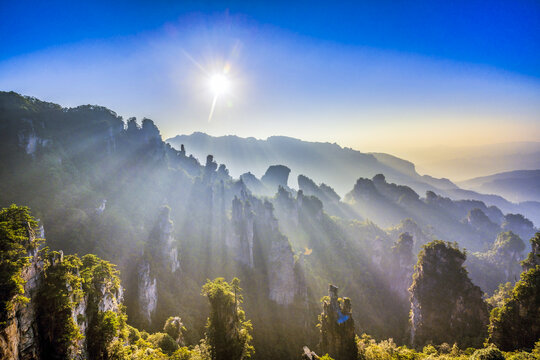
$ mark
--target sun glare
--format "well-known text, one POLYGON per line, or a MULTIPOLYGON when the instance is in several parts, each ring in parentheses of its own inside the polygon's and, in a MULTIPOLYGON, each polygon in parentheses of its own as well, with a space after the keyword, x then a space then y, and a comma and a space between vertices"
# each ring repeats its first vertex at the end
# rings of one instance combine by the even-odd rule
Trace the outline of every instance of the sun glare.
POLYGON ((218 96, 227 93, 230 89, 230 82, 228 78, 223 74, 215 74, 211 76, 210 81, 210 88, 212 92, 215 96, 218 96))

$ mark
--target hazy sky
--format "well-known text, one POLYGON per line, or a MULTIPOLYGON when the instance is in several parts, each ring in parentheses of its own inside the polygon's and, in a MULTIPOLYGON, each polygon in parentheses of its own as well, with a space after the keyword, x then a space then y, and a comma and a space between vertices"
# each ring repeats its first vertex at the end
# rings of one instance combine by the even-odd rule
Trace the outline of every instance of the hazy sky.
POLYGON ((336 142, 363 151, 385 151, 399 154, 405 148, 441 145, 455 146, 513 141, 540 141, 540 3, 536 1, 448 2, 371 1, 353 5, 333 2, 274 2, 270 7, 252 2, 219 2, 119 1, 112 5, 103 2, 13 1, 1 0, 0 5, 0 90, 11 90, 68 106, 91 103, 105 105, 124 117, 150 117, 159 126, 164 138, 183 133, 202 131, 214 135, 232 134, 265 138, 272 135, 286 135, 308 140, 336 142), (218 97, 212 120, 208 121, 213 95, 208 86, 208 77, 226 67, 230 70, 231 93, 218 97))

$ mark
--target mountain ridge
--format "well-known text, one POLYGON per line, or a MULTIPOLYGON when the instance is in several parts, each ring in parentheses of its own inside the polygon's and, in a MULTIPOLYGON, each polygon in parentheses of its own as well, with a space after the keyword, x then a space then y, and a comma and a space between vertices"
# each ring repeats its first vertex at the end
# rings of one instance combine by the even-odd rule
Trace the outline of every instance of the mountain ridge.
POLYGON ((521 203, 513 203, 499 194, 487 194, 461 188, 449 179, 418 174, 414 163, 390 154, 382 153, 366 153, 347 147, 341 147, 338 143, 305 141, 287 136, 271 136, 266 139, 257 139, 253 137, 244 138, 236 135, 212 136, 202 132, 195 132, 190 135, 178 135, 165 141, 176 148, 180 148, 182 144, 186 145, 193 154, 200 158, 209 153, 217 154, 216 159, 227 164, 231 174, 238 176, 249 171, 260 178, 269 166, 279 164, 287 165, 291 170, 291 177, 295 178, 300 175, 307 175, 317 183, 324 183, 332 187, 342 198, 348 193, 359 177, 370 178, 380 173, 384 174, 388 181, 409 186, 421 195, 429 191, 457 200, 464 200, 468 199, 482 201, 489 205, 495 205, 506 213, 522 213, 536 224, 540 224, 540 202, 532 200, 521 203))

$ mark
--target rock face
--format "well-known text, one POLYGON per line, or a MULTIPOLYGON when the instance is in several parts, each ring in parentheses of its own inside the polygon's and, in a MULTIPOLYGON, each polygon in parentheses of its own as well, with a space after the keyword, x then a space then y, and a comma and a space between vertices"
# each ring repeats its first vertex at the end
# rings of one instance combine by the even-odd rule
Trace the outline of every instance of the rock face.
POLYGON ((161 249, 161 258, 166 261, 171 272, 174 272, 180 269, 180 263, 178 257, 178 250, 174 236, 174 226, 170 218, 170 208, 164 205, 161 209, 156 226, 152 234, 157 238, 149 241, 157 241, 157 247, 161 249))
POLYGON ((156 278, 151 278, 150 267, 150 263, 146 262, 141 263, 138 269, 138 300, 140 311, 148 322, 149 324, 151 321, 152 315, 156 308, 158 299, 157 292, 157 282, 156 278))
POLYGON ((295 266, 293 252, 287 238, 282 236, 272 242, 268 261, 269 267, 269 280, 269 295, 270 299, 281 305, 287 305, 292 303, 297 292, 297 282, 295 276, 295 266))
POLYGON ((158 268, 165 268, 167 272, 174 273, 180 271, 180 262, 178 256, 177 242, 174 236, 174 225, 170 218, 170 208, 164 205, 160 210, 157 220, 152 230, 144 252, 144 258, 140 260, 137 270, 137 298, 140 313, 148 324, 151 323, 152 316, 157 306, 158 301, 157 280, 153 272, 158 268))
POLYGON ((358 352, 355 340, 355 330, 354 321, 352 317, 352 312, 351 303, 349 298, 343 298, 342 302, 338 298, 338 288, 329 284, 329 300, 324 300, 323 305, 323 312, 320 317, 321 321, 321 341, 320 345, 322 353, 328 353, 334 360, 357 360, 358 352))
POLYGON ((0 327, 0 359, 19 359, 23 360, 30 359, 36 359, 39 353, 38 330, 36 320, 36 300, 35 296, 39 286, 44 264, 42 260, 38 257, 37 250, 29 254, 30 258, 29 264, 22 270, 22 277, 25 282, 24 289, 25 295, 31 300, 26 304, 18 304, 14 308, 8 315, 5 327, 0 327))
POLYGON ((463 265, 466 257, 455 244, 439 241, 433 241, 424 246, 420 253, 411 288, 411 336, 414 346, 422 346, 429 342, 439 344, 444 342, 451 343, 458 343, 459 347, 481 346, 486 334, 486 327, 489 317, 487 306, 482 298, 483 292, 471 282, 463 265))

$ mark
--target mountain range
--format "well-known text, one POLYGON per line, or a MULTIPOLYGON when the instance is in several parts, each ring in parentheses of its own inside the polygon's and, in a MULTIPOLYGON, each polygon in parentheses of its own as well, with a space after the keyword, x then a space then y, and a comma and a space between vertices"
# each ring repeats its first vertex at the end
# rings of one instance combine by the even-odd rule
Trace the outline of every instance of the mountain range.
MULTIPOLYGON (((349 148, 344 148, 334 143, 309 142, 289 137, 273 136, 263 140, 252 138, 243 138, 233 135, 216 137, 198 132, 189 135, 179 135, 165 140, 178 150, 183 144, 195 157, 202 158, 207 154, 214 154, 217 161, 227 164, 231 174, 238 177, 247 172, 260 177, 269 166, 279 164, 289 167, 293 179, 301 174, 308 175, 317 183, 324 183, 334 188, 340 196, 344 196, 351 188, 359 177, 371 178, 378 174, 384 174, 388 181, 408 186, 421 195, 429 191, 457 200, 476 200, 499 207, 503 212, 524 214, 536 224, 540 224, 540 203, 535 192, 538 190, 538 182, 531 181, 528 187, 521 187, 522 196, 518 197, 512 196, 511 199, 516 202, 509 201, 503 196, 511 193, 507 191, 487 191, 494 188, 461 186, 445 178, 436 178, 429 175, 420 175, 412 162, 384 153, 365 153, 349 148)), ((520 184, 509 181, 508 188, 517 188, 520 184)))

